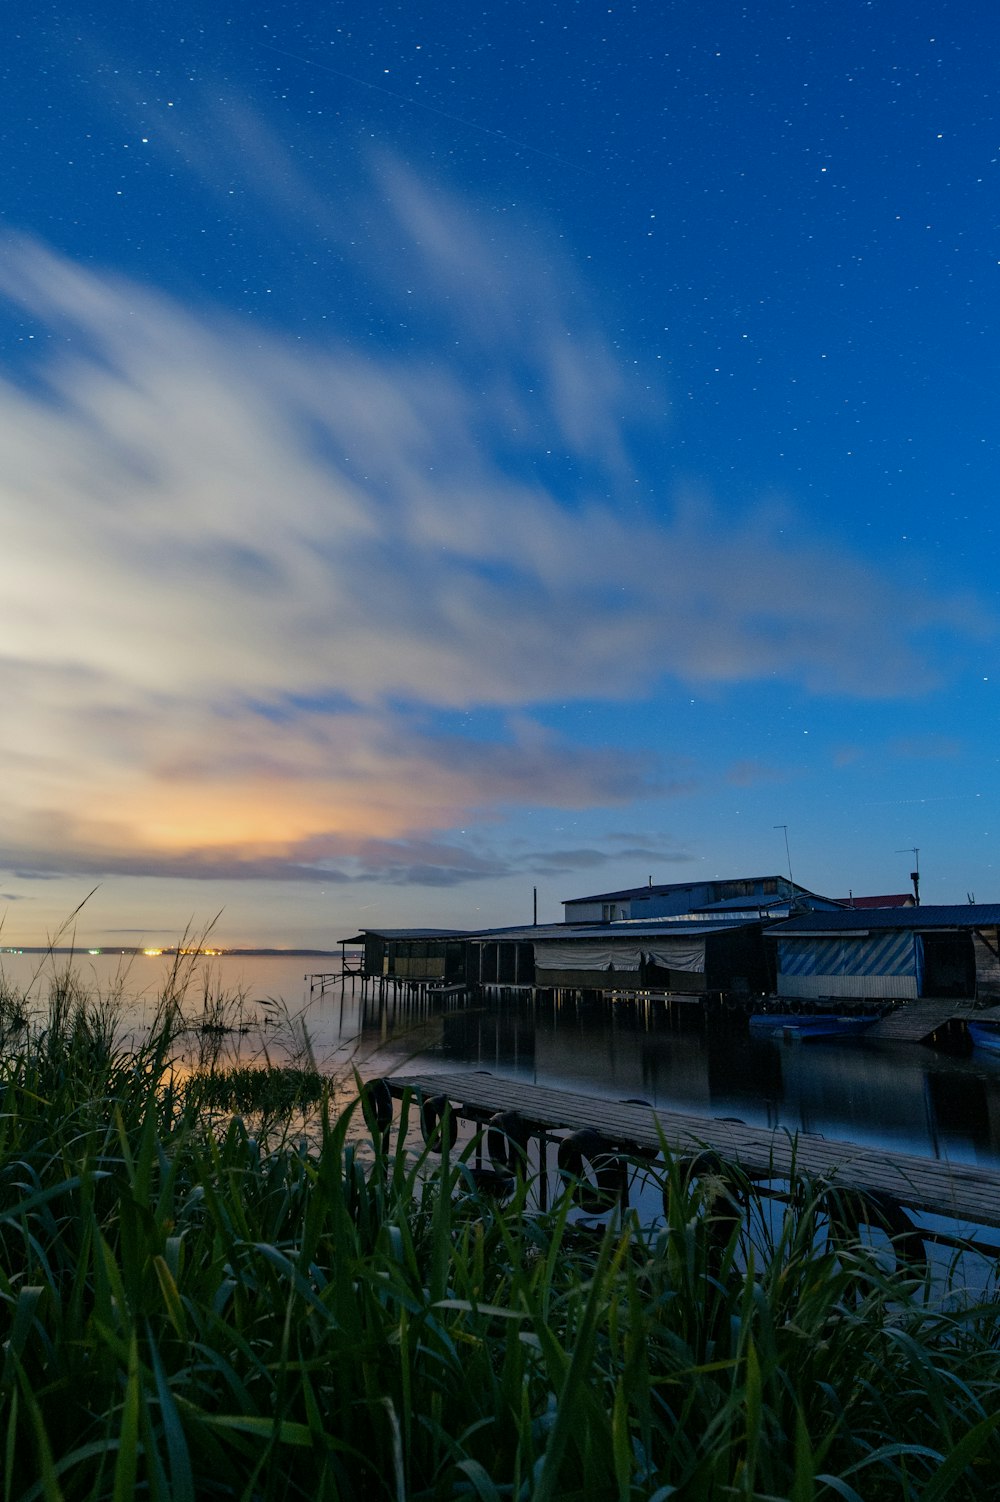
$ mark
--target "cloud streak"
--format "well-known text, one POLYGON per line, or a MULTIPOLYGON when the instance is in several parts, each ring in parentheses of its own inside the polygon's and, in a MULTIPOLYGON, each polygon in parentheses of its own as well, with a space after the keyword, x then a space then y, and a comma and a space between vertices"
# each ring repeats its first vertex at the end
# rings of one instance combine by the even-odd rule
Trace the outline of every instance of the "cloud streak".
MULTIPOLYGON (((0 471, 8 564, 0 604, 0 694, 14 707, 0 727, 6 786, 0 797, 0 840, 12 869, 188 874, 335 874, 446 882, 475 878, 475 859, 434 842, 467 815, 498 819, 508 807, 605 807, 668 788, 660 756, 568 746, 533 723, 531 709, 590 697, 623 701, 673 680, 727 684, 781 676, 817 691, 883 696, 925 687, 934 676, 920 643, 929 626, 962 635, 991 629, 975 605, 905 592, 858 560, 804 534, 791 543, 762 517, 725 522, 687 506, 669 524, 615 503, 631 474, 629 409, 644 405, 567 271, 529 240, 485 233, 461 206, 392 164, 382 164, 383 212, 407 246, 408 285, 419 306, 413 344, 372 354, 345 340, 309 345, 181 305, 124 279, 83 270, 30 239, 7 242, 0 292, 46 340, 32 367, 0 383, 0 471), (508 728, 487 740, 447 735, 433 723, 436 712, 489 707, 508 717, 508 728), (566 460, 558 485, 542 482, 553 445, 566 460)), ((584 869, 583 851, 553 854, 554 869, 584 869)))

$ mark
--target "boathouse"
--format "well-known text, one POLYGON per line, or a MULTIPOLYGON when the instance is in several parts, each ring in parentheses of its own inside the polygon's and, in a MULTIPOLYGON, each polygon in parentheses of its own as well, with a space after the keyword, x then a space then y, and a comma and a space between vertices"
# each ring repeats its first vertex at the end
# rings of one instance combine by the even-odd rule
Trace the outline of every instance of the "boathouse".
POLYGON ((760 922, 696 920, 692 922, 629 925, 629 934, 587 930, 577 938, 551 940, 535 946, 536 982, 539 987, 610 990, 645 989, 676 993, 697 994, 713 991, 763 991, 767 989, 766 963, 760 922))
POLYGON ((990 1005, 1000 1002, 1000 905, 970 904, 962 906, 921 906, 816 912, 792 918, 769 929, 766 942, 775 947, 776 987, 779 997, 818 1000, 852 998, 899 1000, 927 997, 967 999, 990 1005))
POLYGON ((364 945, 363 976, 409 985, 615 993, 643 990, 694 995, 714 992, 763 993, 772 989, 773 979, 763 941, 764 920, 731 915, 610 924, 560 924, 470 932, 428 929, 364 930, 349 942, 364 945))
POLYGON ((425 984, 430 983, 445 985, 460 984, 466 980, 466 932, 431 928, 363 930, 351 939, 341 942, 351 945, 364 944, 364 956, 362 972, 364 977, 425 984))

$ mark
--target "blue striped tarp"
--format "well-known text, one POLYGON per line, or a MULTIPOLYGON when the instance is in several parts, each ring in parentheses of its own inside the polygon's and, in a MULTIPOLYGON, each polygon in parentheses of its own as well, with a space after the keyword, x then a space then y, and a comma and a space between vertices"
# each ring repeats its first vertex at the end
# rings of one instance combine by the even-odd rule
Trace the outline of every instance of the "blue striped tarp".
POLYGON ((892 976, 915 975, 917 971, 916 949, 913 932, 891 932, 864 938, 781 938, 778 944, 778 967, 781 974, 801 976, 861 976, 870 975, 892 976))

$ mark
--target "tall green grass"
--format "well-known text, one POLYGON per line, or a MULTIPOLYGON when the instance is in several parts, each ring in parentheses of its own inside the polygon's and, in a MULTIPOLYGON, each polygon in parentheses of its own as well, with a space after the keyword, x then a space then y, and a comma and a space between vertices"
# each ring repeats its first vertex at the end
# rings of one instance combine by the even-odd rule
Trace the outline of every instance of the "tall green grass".
POLYGON ((359 1108, 337 1111, 321 1087, 311 1137, 300 1141, 282 1127, 304 1100, 254 1099, 266 1086, 232 1079, 230 1096, 174 1069, 178 997, 167 995, 158 1026, 140 1045, 120 1046, 109 1016, 64 993, 42 1024, 6 1033, 0 1081, 0 1496, 12 1499, 352 1499, 692 1499, 863 1499, 984 1498, 1000 1483, 1000 1307, 990 1300, 960 1310, 862 1244, 826 1246, 822 1196, 804 1181, 775 1217, 743 1186, 759 1228, 753 1243, 713 1215, 710 1196, 668 1164, 665 1219, 650 1231, 626 1213, 596 1232, 574 1223, 568 1194, 547 1214, 532 1213, 524 1183, 505 1205, 478 1191, 469 1150, 440 1160, 410 1150, 407 1113, 386 1140, 365 1135, 359 1108))

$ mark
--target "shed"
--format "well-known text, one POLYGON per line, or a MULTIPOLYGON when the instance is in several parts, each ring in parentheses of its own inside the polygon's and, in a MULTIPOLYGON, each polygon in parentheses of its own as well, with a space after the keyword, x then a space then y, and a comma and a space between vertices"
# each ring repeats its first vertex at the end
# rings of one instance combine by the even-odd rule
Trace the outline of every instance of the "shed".
POLYGON ((1000 905, 970 904, 866 909, 803 915, 773 926, 767 940, 776 946, 777 994, 792 998, 854 998, 894 1000, 921 997, 974 998, 984 1004, 1000 1001, 1000 905))
POLYGON ((466 932, 431 928, 381 930, 365 929, 354 938, 343 942, 347 944, 364 943, 363 975, 369 977, 406 981, 435 982, 450 984, 463 982, 466 978, 466 932))
POLYGON ((469 937, 471 982, 530 985, 538 989, 613 991, 644 989, 687 992, 769 989, 761 923, 755 919, 704 919, 574 925, 569 924, 487 932, 469 937))

